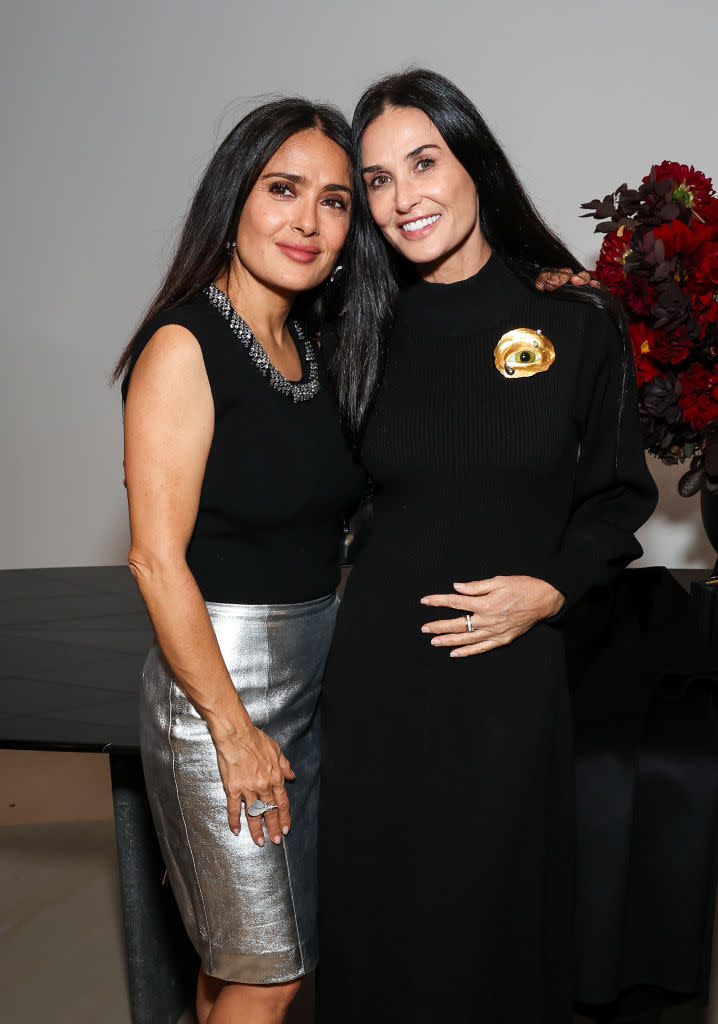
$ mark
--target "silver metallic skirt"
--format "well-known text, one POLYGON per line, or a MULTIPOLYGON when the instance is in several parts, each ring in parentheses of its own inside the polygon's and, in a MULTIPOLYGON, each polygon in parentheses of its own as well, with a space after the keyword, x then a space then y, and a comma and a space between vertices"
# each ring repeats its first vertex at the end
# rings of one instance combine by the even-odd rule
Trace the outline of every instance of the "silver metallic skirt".
POLYGON ((279 983, 300 977, 314 969, 318 960, 317 917, 317 827, 320 742, 318 712, 320 686, 338 605, 334 594, 308 602, 285 605, 207 604, 225 664, 253 723, 275 739, 291 762, 297 780, 288 784, 292 821, 290 833, 279 846, 267 841, 262 849, 253 843, 242 811, 242 829, 236 838, 227 823, 226 802, 213 743, 206 724, 175 682, 157 645, 151 649, 144 667, 140 704, 141 753, 150 803, 169 878, 183 921, 207 974, 224 980, 255 984, 279 983))

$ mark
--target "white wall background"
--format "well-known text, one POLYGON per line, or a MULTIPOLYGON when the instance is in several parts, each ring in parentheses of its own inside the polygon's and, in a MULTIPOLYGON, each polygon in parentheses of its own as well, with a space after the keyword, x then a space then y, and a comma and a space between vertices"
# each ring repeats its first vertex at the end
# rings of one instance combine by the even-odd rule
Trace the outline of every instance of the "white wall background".
MULTIPOLYGON (((0 195, 0 299, 2 366, 0 385, 0 568, 121 563, 127 551, 119 394, 107 388, 108 372, 159 280, 171 239, 199 174, 215 145, 257 94, 298 92, 334 101, 348 113, 362 88, 376 77, 410 63, 425 64, 453 78, 476 102, 506 147, 539 207, 581 258, 593 261, 599 247, 591 222, 578 219, 579 203, 604 194, 623 181, 637 183, 652 163, 665 158, 688 162, 718 177, 718 133, 715 128, 718 4, 696 2, 604 0, 600 5, 466 0, 250 2, 243 0, 6 0, 0 31, 2 189, 0 195)), ((659 510, 642 532, 645 565, 704 566, 713 561, 699 524, 697 503, 674 496, 677 474, 652 462, 662 492, 659 510)))

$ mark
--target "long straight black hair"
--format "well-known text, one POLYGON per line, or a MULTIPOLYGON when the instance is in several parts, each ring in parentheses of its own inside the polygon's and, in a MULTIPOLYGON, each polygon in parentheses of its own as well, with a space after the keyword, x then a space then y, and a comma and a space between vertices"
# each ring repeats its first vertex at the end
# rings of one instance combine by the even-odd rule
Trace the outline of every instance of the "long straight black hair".
MULTIPOLYGON (((315 103, 300 97, 285 97, 262 104, 249 113, 230 131, 213 156, 201 180, 185 218, 171 263, 163 281, 113 370, 111 380, 115 382, 124 376, 132 365, 140 330, 159 312, 178 306, 216 278, 228 264, 227 242, 234 240, 244 205, 263 168, 280 146, 296 133, 311 129, 317 129, 342 148, 350 160, 352 151, 350 126, 342 113, 330 105, 315 103)), ((332 288, 326 283, 298 296, 293 308, 294 314, 311 330, 316 330, 323 319, 336 317, 343 305, 342 292, 348 276, 339 279, 339 287, 332 288)))
MULTIPOLYGON (((354 263, 345 281, 343 315, 338 329, 342 340, 332 363, 343 419, 350 433, 358 440, 380 383, 392 313, 400 282, 413 274, 411 265, 388 245, 373 222, 361 170, 361 149, 364 130, 389 107, 411 107, 420 109, 432 120, 445 142, 474 181, 480 201, 480 228, 488 244, 508 262, 517 275, 533 286, 540 270, 562 267, 580 268, 580 263, 538 214, 502 149, 473 103, 458 87, 438 73, 423 69, 411 69, 379 80, 365 91, 355 108, 352 129, 355 196, 350 257, 354 263)), ((621 330, 626 348, 627 331, 621 310, 608 293, 592 287, 558 288, 551 297, 586 302, 606 310, 621 330)))

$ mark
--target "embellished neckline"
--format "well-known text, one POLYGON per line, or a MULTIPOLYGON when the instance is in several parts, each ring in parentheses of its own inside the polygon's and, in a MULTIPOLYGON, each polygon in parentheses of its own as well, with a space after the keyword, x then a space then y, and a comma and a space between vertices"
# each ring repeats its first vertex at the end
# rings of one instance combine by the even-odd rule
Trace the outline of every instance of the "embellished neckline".
POLYGON ((213 283, 202 289, 210 303, 223 317, 232 331, 246 350, 251 360, 262 376, 266 378, 270 387, 297 402, 306 401, 316 396, 320 387, 318 365, 312 344, 297 321, 291 321, 289 326, 298 343, 297 348, 302 366, 302 378, 297 381, 289 380, 272 364, 265 350, 248 325, 235 310, 226 294, 213 283))

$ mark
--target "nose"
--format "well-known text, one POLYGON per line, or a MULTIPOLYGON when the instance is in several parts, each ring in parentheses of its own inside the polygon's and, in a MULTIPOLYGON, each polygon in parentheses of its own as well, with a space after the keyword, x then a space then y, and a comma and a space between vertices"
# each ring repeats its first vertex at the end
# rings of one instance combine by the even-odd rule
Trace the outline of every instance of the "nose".
POLYGON ((412 184, 407 178, 403 180, 397 180, 395 184, 395 194, 394 199, 396 211, 400 214, 406 214, 419 202, 420 197, 416 192, 412 184))
POLYGON ((293 211, 294 215, 292 224, 292 228, 304 236, 310 236, 318 233, 318 220, 316 204, 308 197, 295 204, 293 211))

